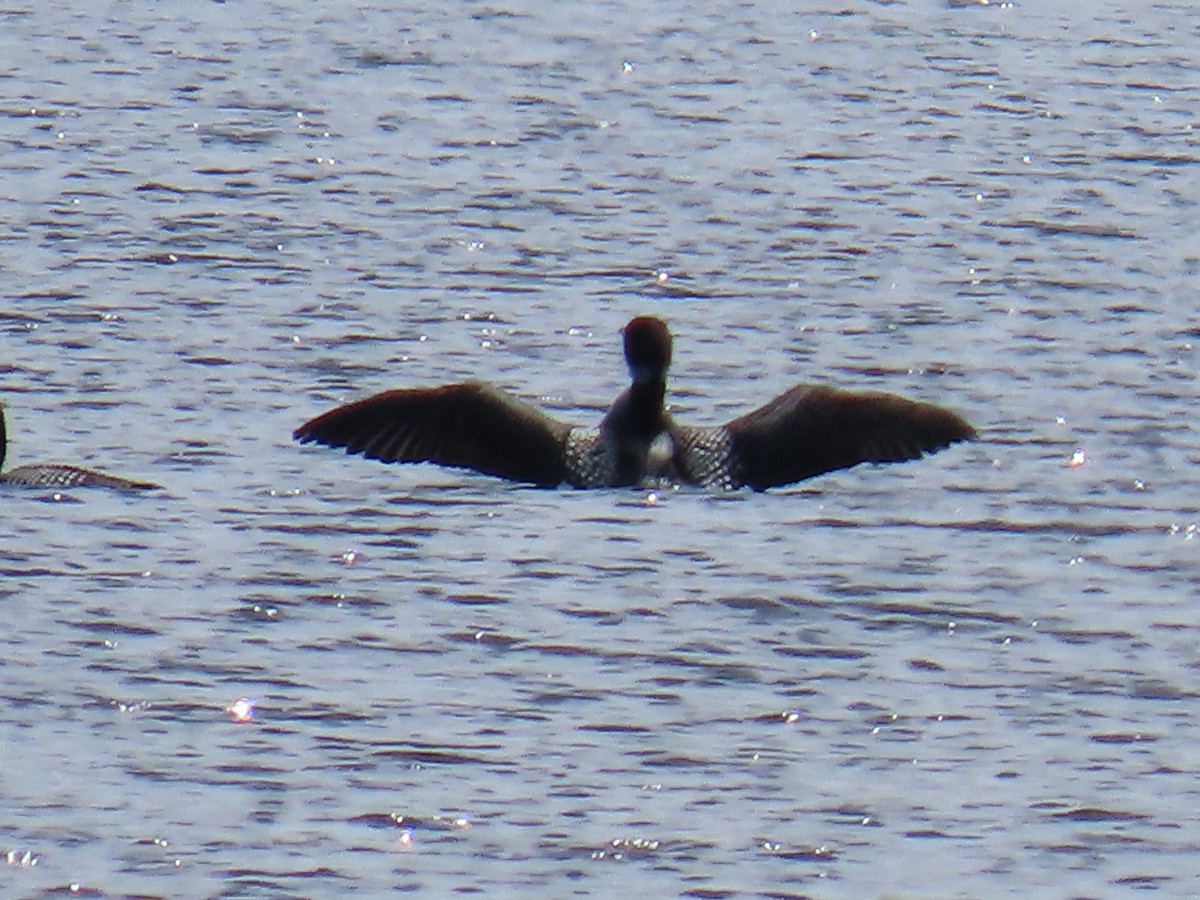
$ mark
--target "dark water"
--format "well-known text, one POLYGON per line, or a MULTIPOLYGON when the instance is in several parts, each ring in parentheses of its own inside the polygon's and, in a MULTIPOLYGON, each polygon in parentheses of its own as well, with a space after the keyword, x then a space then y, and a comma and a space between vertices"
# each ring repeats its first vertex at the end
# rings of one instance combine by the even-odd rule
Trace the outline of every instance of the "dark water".
POLYGON ((0 539, 5 650, 1 659, 0 894, 168 897, 320 897, 419 889, 431 896, 1115 896, 1141 889, 1178 897, 1200 892, 1197 431, 1200 20, 1191 4, 897 2, 828 4, 441 4, 186 3, 25 4, 0 9, 0 389, 10 417, 10 463, 69 460, 167 484, 158 495, 5 493, 0 539), (390 387, 489 377, 573 420, 594 421, 623 383, 617 329, 639 312, 664 316, 677 332, 674 407, 693 422, 720 422, 805 379, 896 391, 951 406, 980 426, 985 440, 910 466, 849 471, 769 494, 541 492, 433 467, 390 468, 290 443, 291 428, 335 403, 390 387), (252 720, 238 725, 225 710, 242 696, 258 702, 252 720))

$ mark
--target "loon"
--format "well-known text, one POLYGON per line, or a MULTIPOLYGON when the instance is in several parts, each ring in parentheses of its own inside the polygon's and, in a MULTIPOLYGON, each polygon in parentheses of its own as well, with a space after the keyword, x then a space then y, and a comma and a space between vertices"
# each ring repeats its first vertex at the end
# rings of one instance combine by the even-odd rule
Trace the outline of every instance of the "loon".
POLYGON ((292 435, 299 443, 318 443, 384 462, 427 462, 468 469, 542 487, 566 485, 581 488, 629 486, 655 479, 714 488, 766 490, 865 462, 882 463, 912 460, 976 436, 974 428, 960 416, 941 407, 882 392, 853 392, 823 385, 799 384, 761 407, 718 427, 678 425, 663 406, 673 339, 666 324, 657 317, 639 316, 623 328, 624 352, 632 383, 614 402, 597 428, 578 427, 559 420, 491 384, 475 380, 429 388, 390 390, 334 409, 301 425, 292 435))
MULTIPOLYGON (((69 488, 81 486, 98 486, 124 491, 137 491, 159 489, 159 485, 147 482, 135 481, 112 475, 71 465, 55 464, 22 465, 0 474, 0 485, 41 488, 69 488)), ((0 403, 0 467, 4 466, 7 444, 7 435, 4 412, 4 406, 0 403)))

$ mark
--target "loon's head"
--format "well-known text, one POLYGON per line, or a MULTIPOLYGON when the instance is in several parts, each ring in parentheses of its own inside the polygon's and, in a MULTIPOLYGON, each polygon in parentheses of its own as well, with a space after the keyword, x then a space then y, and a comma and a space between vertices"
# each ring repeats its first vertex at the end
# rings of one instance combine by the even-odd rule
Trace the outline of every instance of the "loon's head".
POLYGON ((658 317, 638 316, 629 321, 623 329, 625 358, 634 383, 665 381, 671 359, 672 339, 666 324, 658 317))

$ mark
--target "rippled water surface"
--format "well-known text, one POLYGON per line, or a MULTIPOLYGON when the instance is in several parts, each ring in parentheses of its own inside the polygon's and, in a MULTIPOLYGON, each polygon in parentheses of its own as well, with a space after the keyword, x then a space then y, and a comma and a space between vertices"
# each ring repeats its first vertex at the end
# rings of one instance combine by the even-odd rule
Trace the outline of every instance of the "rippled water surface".
POLYGON ((476 892, 491 896, 1116 896, 1136 889, 1195 895, 1200 837, 1197 407, 1200 19, 1191 3, 572 3, 330 4, 128 2, 11 4, 0 11, 0 392, 9 417, 9 463, 71 461, 165 484, 149 496, 8 489, 0 498, 0 598, 6 630, 0 702, 0 894, 247 898, 476 892), (900 392, 961 410, 984 437, 908 466, 856 469, 765 494, 540 491, 430 466, 389 467, 290 442, 292 428, 330 406, 383 389, 485 376, 578 422, 595 422, 623 384, 618 329, 632 314, 662 315, 677 333, 672 405, 689 422, 721 422, 805 379, 900 392), (256 701, 248 722, 225 711, 241 697, 256 701))

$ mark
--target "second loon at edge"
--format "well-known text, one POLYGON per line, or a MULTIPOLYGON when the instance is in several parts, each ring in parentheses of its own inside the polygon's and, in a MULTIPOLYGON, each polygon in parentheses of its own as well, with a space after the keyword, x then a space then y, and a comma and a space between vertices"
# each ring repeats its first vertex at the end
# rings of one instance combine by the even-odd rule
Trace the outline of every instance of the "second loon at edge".
POLYGON ((731 489, 747 486, 760 491, 863 463, 887 463, 911 460, 977 436, 973 427, 958 414, 935 405, 873 390, 856 392, 820 385, 797 385, 759 408, 720 426, 697 427, 677 424, 664 406, 673 337, 660 318, 640 315, 623 327, 624 353, 632 384, 614 401, 597 428, 569 424, 491 384, 474 380, 439 387, 391 390, 334 409, 303 424, 292 435, 300 443, 316 442, 384 462, 432 462, 544 487, 567 485, 582 488, 627 486, 657 480, 731 489))
MULTIPOLYGON (((159 485, 153 483, 133 480, 73 465, 52 463, 48 464, 25 464, 0 473, 0 485, 35 488, 62 489, 97 486, 110 488, 121 491, 138 491, 158 489, 159 485)), ((0 468, 4 464, 7 448, 7 429, 5 419, 4 405, 0 402, 0 468)))

